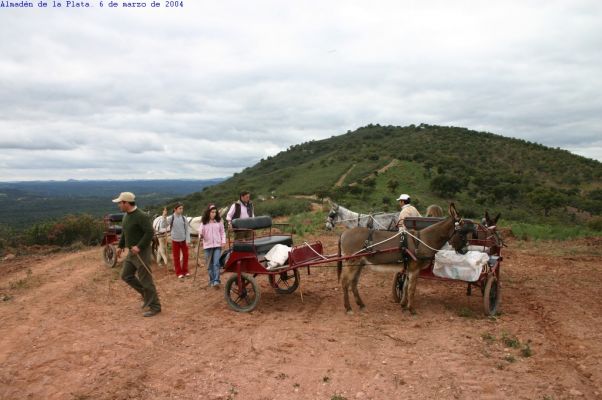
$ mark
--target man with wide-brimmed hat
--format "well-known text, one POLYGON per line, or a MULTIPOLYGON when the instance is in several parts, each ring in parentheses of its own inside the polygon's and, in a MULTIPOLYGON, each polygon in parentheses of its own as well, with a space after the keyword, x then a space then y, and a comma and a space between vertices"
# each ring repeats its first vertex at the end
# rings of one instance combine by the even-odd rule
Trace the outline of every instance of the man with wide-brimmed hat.
POLYGON ((127 214, 122 219, 122 232, 117 253, 118 258, 126 247, 130 250, 123 264, 123 268, 121 272, 121 278, 129 285, 142 295, 144 301, 143 308, 149 307, 143 314, 146 318, 153 316, 161 312, 161 307, 150 269, 152 254, 151 244, 154 231, 149 217, 137 208, 134 194, 130 192, 122 192, 113 202, 118 204, 119 209, 127 214))

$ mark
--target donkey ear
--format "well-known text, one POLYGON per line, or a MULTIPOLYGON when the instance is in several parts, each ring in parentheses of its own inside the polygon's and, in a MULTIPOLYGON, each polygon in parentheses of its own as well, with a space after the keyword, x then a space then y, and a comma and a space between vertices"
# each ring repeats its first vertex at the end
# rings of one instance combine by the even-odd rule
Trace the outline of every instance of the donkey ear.
POLYGON ((496 225, 501 215, 501 213, 498 213, 492 222, 493 222, 493 225, 496 225))
POLYGON ((485 219, 487 222, 488 224, 491 221, 490 216, 487 209, 486 211, 485 209, 485 219))
POLYGON ((449 208, 449 215, 455 219, 459 218, 458 217, 458 214, 454 203, 452 202, 451 201, 449 208))

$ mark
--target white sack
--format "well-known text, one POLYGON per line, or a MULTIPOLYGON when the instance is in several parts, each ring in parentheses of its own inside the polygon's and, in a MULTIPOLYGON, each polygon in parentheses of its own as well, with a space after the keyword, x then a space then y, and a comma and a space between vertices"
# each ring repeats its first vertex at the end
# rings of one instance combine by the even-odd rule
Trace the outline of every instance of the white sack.
POLYGON ((459 254, 452 250, 442 250, 436 253, 433 270, 433 274, 440 277, 472 282, 477 281, 484 267, 489 259, 489 255, 479 251, 469 251, 464 255, 459 254))
POLYGON ((288 259, 289 252, 291 251, 291 247, 285 245, 279 244, 275 244, 269 251, 265 256, 265 259, 268 260, 268 269, 274 269, 285 265, 288 259))

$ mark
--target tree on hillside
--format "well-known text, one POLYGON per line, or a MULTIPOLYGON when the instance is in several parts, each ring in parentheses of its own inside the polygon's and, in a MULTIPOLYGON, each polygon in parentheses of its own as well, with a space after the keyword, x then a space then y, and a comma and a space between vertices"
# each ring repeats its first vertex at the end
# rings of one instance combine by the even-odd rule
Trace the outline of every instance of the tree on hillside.
POLYGON ((430 186, 432 191, 442 197, 451 197, 455 194, 461 191, 462 187, 462 181, 452 176, 441 174, 431 180, 430 186))
POLYGON ((562 195, 556 191, 549 188, 540 187, 532 191, 529 195, 529 199, 537 206, 543 209, 545 217, 549 216, 549 212, 554 208, 558 207, 562 205, 564 199, 562 195))
POLYGON ((395 193, 399 185, 399 183, 397 180, 393 179, 389 179, 386 184, 387 188, 389 188, 391 192, 395 193))

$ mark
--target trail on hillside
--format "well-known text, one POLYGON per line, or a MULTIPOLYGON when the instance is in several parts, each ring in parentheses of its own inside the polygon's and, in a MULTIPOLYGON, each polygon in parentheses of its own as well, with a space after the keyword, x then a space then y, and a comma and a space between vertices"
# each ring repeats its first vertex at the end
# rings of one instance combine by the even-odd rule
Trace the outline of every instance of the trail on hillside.
POLYGON ((343 184, 347 176, 353 169, 356 165, 357 164, 353 164, 337 181, 335 184, 335 187, 341 187, 343 184))
MULTIPOLYGON (((331 399, 336 394, 348 399, 410 398, 419 399, 542 399, 601 398, 602 381, 602 308, 600 304, 602 272, 598 257, 581 250, 567 251, 561 255, 545 255, 557 250, 557 244, 547 248, 518 247, 511 241, 502 266, 502 314, 496 318, 486 318, 481 315, 482 299, 477 289, 467 298, 464 284, 419 280, 417 291, 417 315, 404 314, 390 296, 391 276, 364 271, 360 281, 360 291, 368 308, 349 317, 343 311, 341 291, 334 269, 311 268, 311 276, 302 270, 303 301, 299 292, 280 296, 270 289, 266 277, 258 276, 262 294, 258 308, 250 314, 233 313, 226 305, 223 293, 206 287, 206 270, 201 267, 196 281, 179 282, 172 272, 155 266, 154 272, 164 311, 154 318, 142 318, 139 297, 119 279, 119 270, 104 267, 98 247, 77 252, 24 257, 0 263, 0 329, 0 399, 130 399, 137 398, 168 399, 331 399), (505 343, 518 344, 518 348, 506 347, 505 343)), ((593 249, 602 244, 599 239, 562 243, 563 249, 593 249)), ((336 248, 336 234, 322 234, 312 239, 321 239, 328 253, 336 248)))

